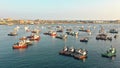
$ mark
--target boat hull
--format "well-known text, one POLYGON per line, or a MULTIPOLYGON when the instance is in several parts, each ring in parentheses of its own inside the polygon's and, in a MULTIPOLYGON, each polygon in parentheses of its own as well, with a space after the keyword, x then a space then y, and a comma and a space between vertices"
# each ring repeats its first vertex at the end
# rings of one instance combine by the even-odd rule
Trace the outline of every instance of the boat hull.
POLYGON ((18 49, 25 48, 29 47, 27 45, 17 46, 19 45, 15 45, 14 44, 13 49, 18 49))
POLYGON ((100 56, 108 58, 116 57, 116 55, 114 54, 109 55, 107 54, 103 54, 100 56))
POLYGON ((18 34, 8 34, 8 36, 16 36, 18 34))
POLYGON ((74 55, 74 58, 77 59, 82 60, 88 57, 85 55, 86 56, 82 55, 74 55))

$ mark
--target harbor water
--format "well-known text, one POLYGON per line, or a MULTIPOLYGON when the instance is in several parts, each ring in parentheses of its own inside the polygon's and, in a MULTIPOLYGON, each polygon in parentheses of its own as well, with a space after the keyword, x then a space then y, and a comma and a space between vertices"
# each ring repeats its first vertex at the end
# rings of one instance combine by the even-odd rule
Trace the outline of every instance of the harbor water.
POLYGON ((58 24, 47 25, 46 23, 46 25, 28 25, 31 29, 36 28, 36 26, 41 30, 40 34, 40 40, 38 41, 34 41, 32 46, 27 47, 29 48, 23 49, 14 49, 12 48, 13 44, 19 41, 19 37, 20 38, 24 36, 28 36, 32 33, 31 32, 27 32, 24 30, 24 26, 26 25, 20 25, 19 26, 20 28, 17 36, 8 36, 9 33, 12 32, 15 27, 18 26, 18 25, 9 26, 5 25, 0 25, 0 68, 119 68, 120 66, 120 36, 119 37, 115 39, 114 36, 116 34, 112 34, 108 33, 109 30, 113 28, 119 29, 117 30, 119 31, 118 35, 120 35, 120 28, 120 24, 59 24, 59 25, 64 27, 64 33, 65 33, 67 28, 70 28, 74 30, 72 31, 78 32, 79 32, 79 33, 78 37, 76 37, 68 35, 68 38, 65 40, 54 38, 50 36, 42 34, 50 30, 55 30, 55 28, 58 24), (88 52, 88 57, 84 60, 77 60, 71 57, 70 57, 59 55, 59 51, 61 51, 65 45, 69 47, 73 46, 75 48, 79 48, 86 49, 88 52), (106 33, 112 37, 112 41, 106 40, 107 41, 101 40, 96 40, 96 37, 100 29, 102 25, 104 28, 106 33), (109 58, 101 57, 101 54, 107 52, 105 51, 111 47, 111 45, 117 49, 116 57, 113 58, 109 58), (90 36, 87 32, 83 32, 77 31, 80 29, 77 27, 82 27, 80 26, 84 26, 84 28, 90 28, 92 33, 90 36), (80 43, 80 38, 82 38, 83 37, 88 37, 89 39, 87 43, 81 42, 80 43), (50 27, 50 28, 47 27, 51 26, 50 27))

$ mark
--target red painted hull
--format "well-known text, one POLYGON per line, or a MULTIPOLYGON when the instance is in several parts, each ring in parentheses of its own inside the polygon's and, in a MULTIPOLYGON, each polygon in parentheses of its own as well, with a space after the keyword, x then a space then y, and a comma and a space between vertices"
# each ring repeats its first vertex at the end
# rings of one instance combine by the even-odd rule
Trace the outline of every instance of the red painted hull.
POLYGON ((18 49, 25 48, 29 47, 26 45, 19 46, 17 45, 13 45, 13 49, 18 49))
POLYGON ((83 60, 84 59, 88 57, 86 56, 76 56, 78 55, 74 56, 74 58, 83 60))
POLYGON ((57 34, 51 34, 51 36, 57 36, 57 34))

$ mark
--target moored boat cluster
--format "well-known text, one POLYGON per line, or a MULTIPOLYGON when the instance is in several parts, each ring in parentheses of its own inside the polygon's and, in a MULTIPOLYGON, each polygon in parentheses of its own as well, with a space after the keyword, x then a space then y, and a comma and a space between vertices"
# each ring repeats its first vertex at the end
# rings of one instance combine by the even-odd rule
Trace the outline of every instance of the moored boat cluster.
MULTIPOLYGON (((78 38, 79 36, 79 40, 80 44, 81 42, 85 43, 83 42, 87 42, 89 43, 90 38, 86 36, 85 37, 81 36, 80 37, 80 33, 88 33, 89 35, 89 37, 92 33, 91 29, 90 28, 88 29, 84 29, 84 27, 81 28, 76 31, 75 31, 71 28, 63 29, 65 28, 61 26, 57 26, 56 29, 57 30, 52 30, 51 31, 51 27, 48 27, 48 29, 50 29, 48 32, 43 33, 44 35, 48 35, 55 38, 60 39, 61 39, 65 40, 71 36, 72 38, 77 36, 78 38)), ((40 39, 40 35, 39 37, 40 30, 36 29, 32 30, 29 30, 26 26, 26 32, 31 32, 31 35, 30 36, 26 36, 19 39, 19 42, 18 42, 14 44, 13 44, 12 48, 15 49, 27 48, 29 46, 33 44, 33 41, 39 41, 40 39)), ((87 58, 88 56, 88 51, 84 49, 80 48, 76 48, 78 49, 71 47, 69 47, 65 46, 59 53, 60 55, 69 56, 73 57, 73 58, 82 60, 87 58)), ((110 37, 107 33, 106 33, 104 28, 102 27, 99 31, 99 32, 96 37, 96 40, 108 40, 112 41, 113 40, 111 35, 110 37)), ((116 49, 112 47, 111 48, 111 49, 107 51, 106 52, 101 54, 103 56, 101 57, 106 57, 110 58, 116 56, 116 49)), ((16 36, 17 34, 17 32, 19 28, 18 27, 14 30, 16 31, 14 31, 7 35, 12 36, 16 36)), ((111 33, 118 33, 118 31, 114 29, 112 29, 108 32, 111 33)), ((117 38, 118 36, 119 35, 114 35, 114 38, 117 38)))
POLYGON ((62 49, 59 53, 60 55, 69 56, 73 57, 73 58, 82 60, 87 58, 87 52, 88 54, 87 50, 79 48, 80 49, 76 49, 72 47, 69 48, 69 47, 64 46, 63 51, 62 49))
MULTIPOLYGON (((13 44, 12 48, 15 49, 19 49, 28 48, 28 46, 33 45, 33 41, 39 41, 40 39, 40 35, 39 37, 40 30, 36 29, 37 30, 31 30, 31 35, 29 36, 24 37, 26 36, 24 36, 20 38, 19 37, 19 41, 17 43, 13 44)), ((13 35, 14 34, 11 35, 12 37, 13 35)), ((14 36, 15 36, 16 35, 14 35, 14 36)))

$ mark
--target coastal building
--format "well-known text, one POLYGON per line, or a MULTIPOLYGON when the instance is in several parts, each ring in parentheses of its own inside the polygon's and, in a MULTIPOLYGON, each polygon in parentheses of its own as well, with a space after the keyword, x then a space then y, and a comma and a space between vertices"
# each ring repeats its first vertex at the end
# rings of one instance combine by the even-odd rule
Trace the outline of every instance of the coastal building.
POLYGON ((7 21, 13 21, 13 19, 11 18, 7 18, 3 20, 7 21))
POLYGON ((20 25, 21 24, 24 24, 26 22, 23 20, 19 20, 20 25))
POLYGON ((116 23, 120 23, 120 20, 115 20, 116 23))

